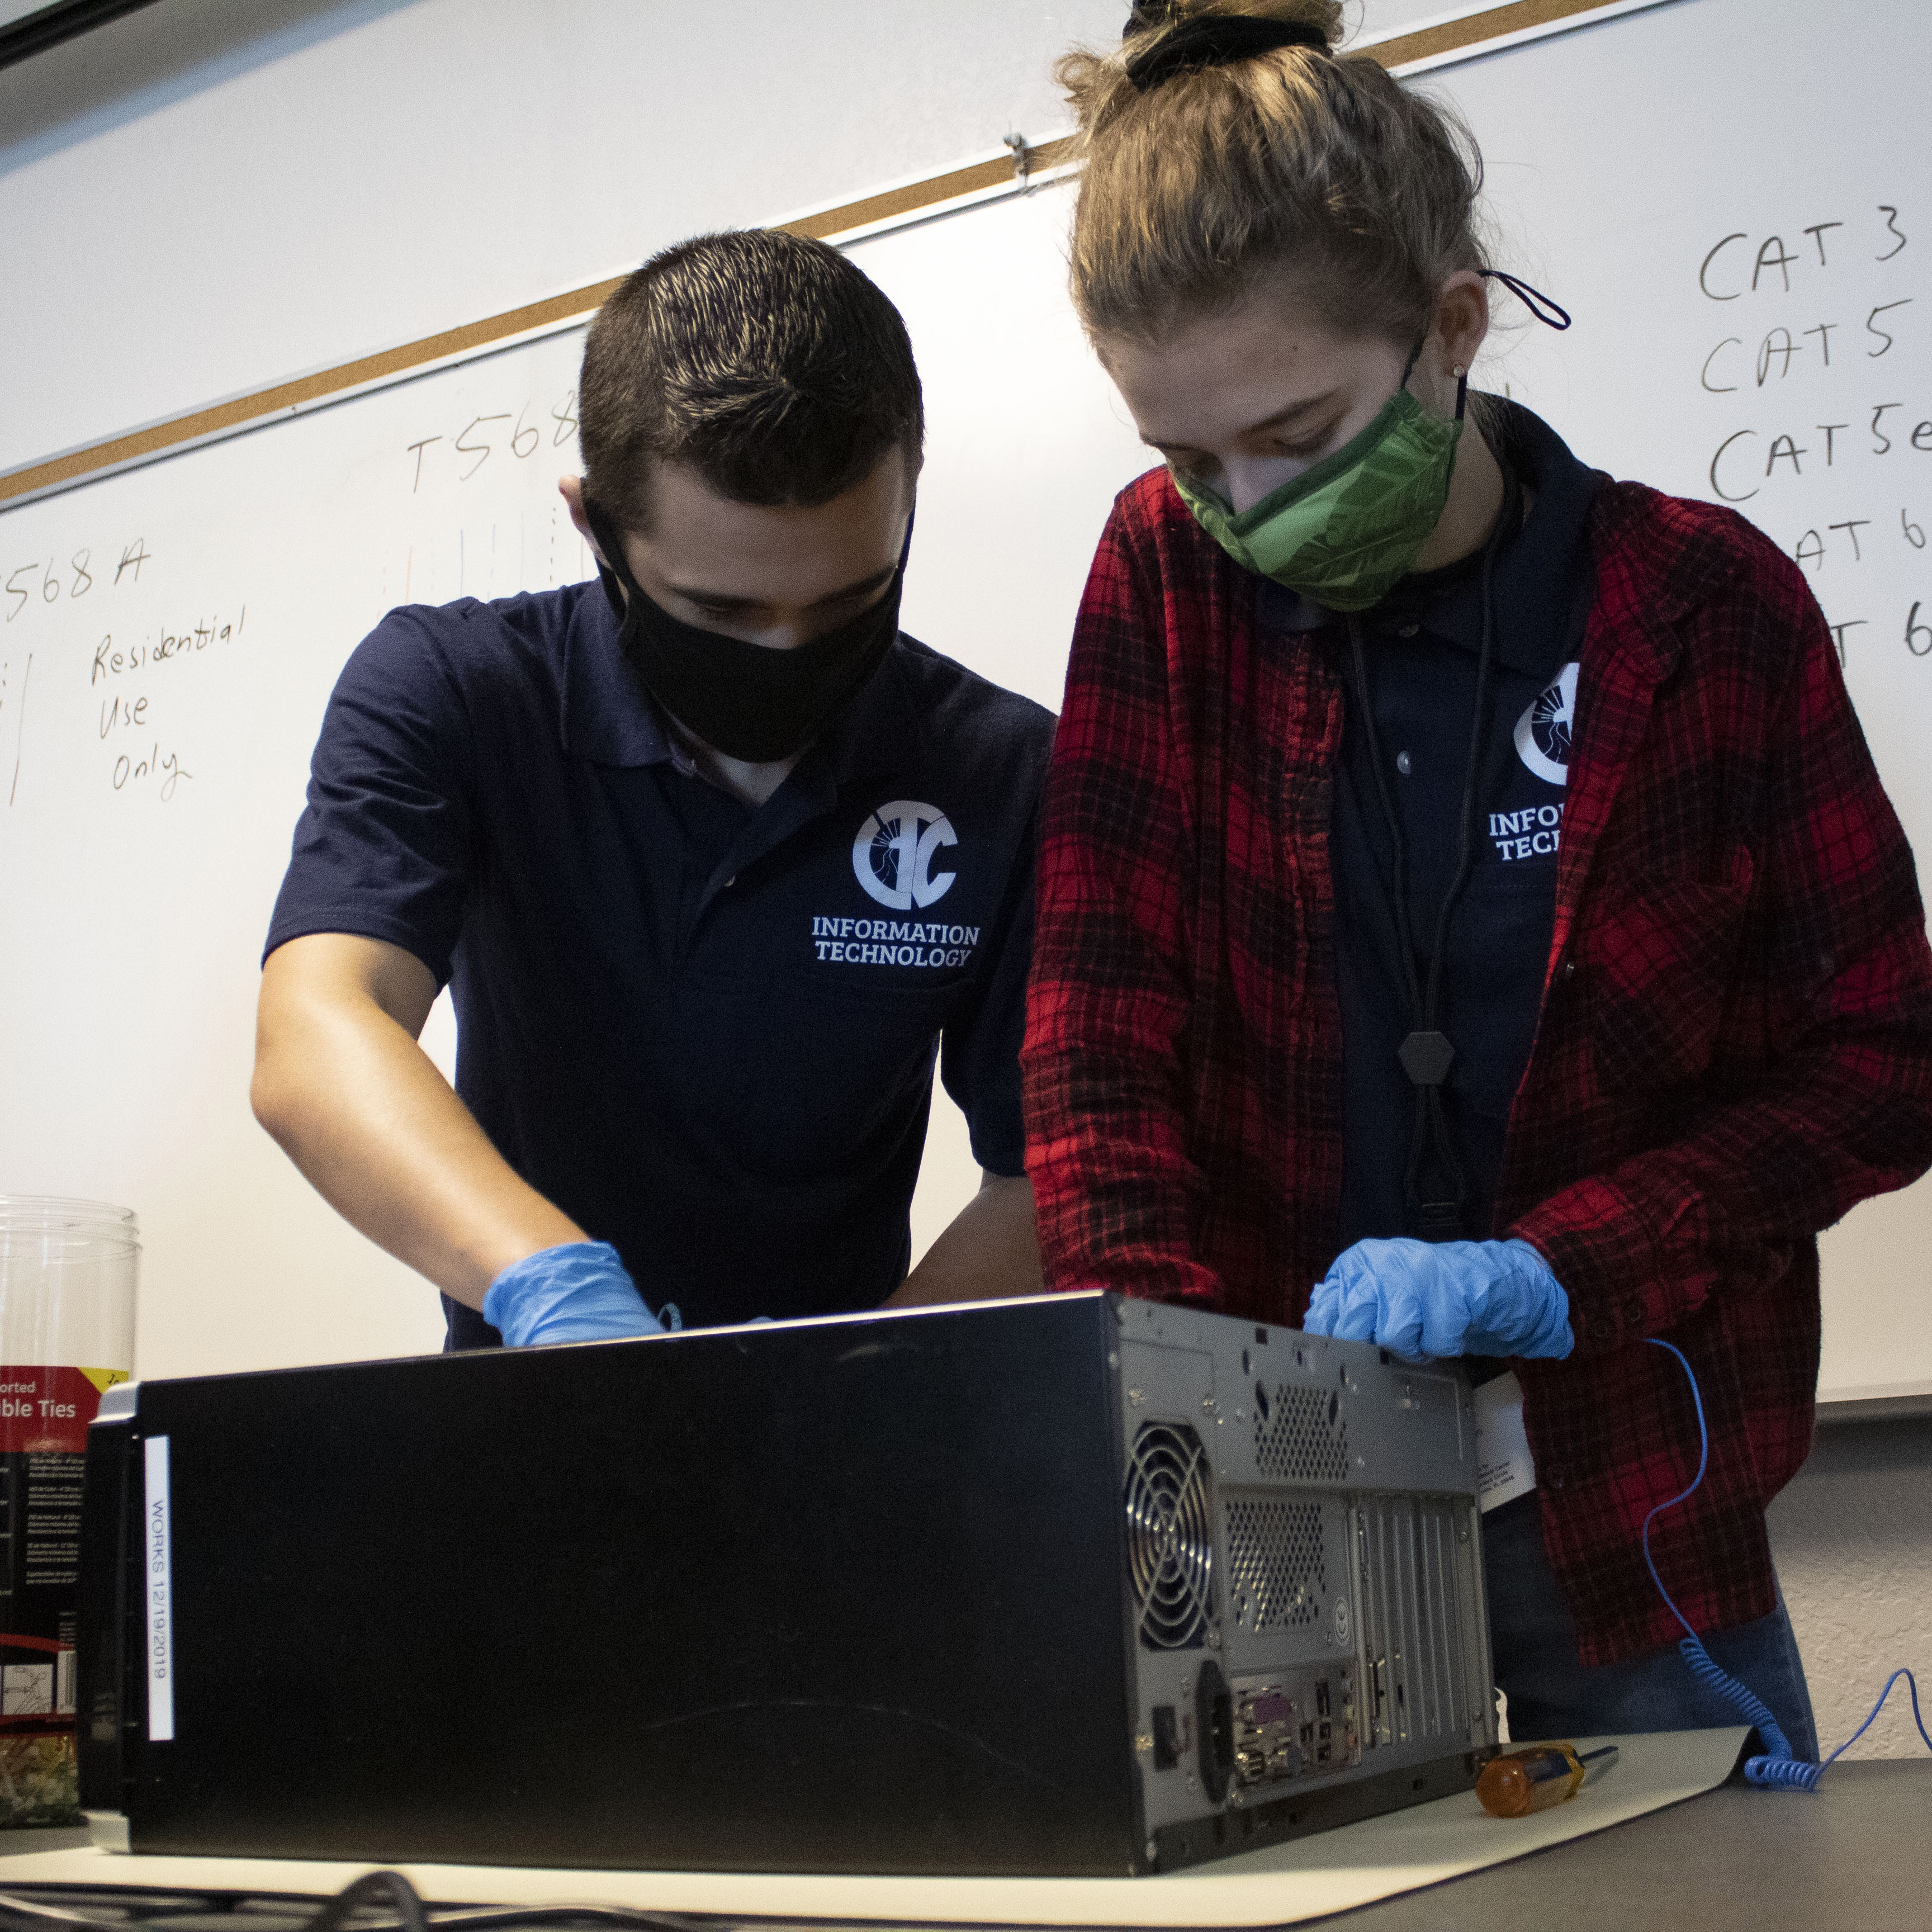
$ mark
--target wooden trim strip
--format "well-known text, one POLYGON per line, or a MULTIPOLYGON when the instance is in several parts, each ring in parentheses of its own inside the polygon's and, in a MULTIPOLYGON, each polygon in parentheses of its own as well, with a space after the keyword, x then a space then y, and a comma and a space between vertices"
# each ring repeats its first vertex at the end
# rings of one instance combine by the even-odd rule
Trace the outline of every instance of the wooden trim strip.
MULTIPOLYGON (((969 195, 1012 184, 1016 178, 1013 160, 1004 157, 956 170, 781 225, 782 230, 822 239, 905 216, 969 195)), ((1069 136, 1026 149, 1028 172, 1043 172, 1069 158, 1075 142, 1069 136)))
POLYGON ((1453 21, 1376 43, 1361 50, 1385 68, 1396 68, 1504 36, 1558 23, 1568 18, 1599 10, 1606 0, 1510 0, 1510 4, 1500 4, 1453 21))
MULTIPOLYGON (((0 475, 0 506, 239 430, 317 402, 593 313, 620 284, 614 278, 148 426, 0 475)), ((787 231, 824 239, 998 188, 1013 180, 1012 163, 1003 158, 962 167, 782 224, 787 231)), ((1390 68, 1596 10, 1605 0, 1513 0, 1460 20, 1373 44, 1362 51, 1390 68)), ((1027 150, 1029 172, 1043 171, 1070 159, 1074 142, 1070 136, 1027 150)))

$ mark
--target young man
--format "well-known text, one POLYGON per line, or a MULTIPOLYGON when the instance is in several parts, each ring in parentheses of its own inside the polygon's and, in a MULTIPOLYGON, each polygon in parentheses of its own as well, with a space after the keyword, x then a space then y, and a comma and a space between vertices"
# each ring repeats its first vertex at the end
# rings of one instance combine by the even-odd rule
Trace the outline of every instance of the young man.
POLYGON ((443 1290, 452 1347, 650 1334, 666 1303, 698 1324, 1029 1292, 1040 1280, 1016 1070, 1031 932, 1034 819, 1052 716, 897 632, 924 425, 920 386, 904 324, 887 298, 836 250, 781 233, 702 237, 654 257, 604 306, 586 341, 580 402, 585 475, 560 487, 599 562, 602 584, 391 614, 350 658, 331 702, 267 947, 253 1096, 257 1116, 340 1212, 443 1290), (908 1280, 908 1206, 922 1155, 934 1060, 968 1118, 983 1186, 908 1280), (416 1043, 438 988, 452 986, 462 1043, 454 1092, 416 1043))

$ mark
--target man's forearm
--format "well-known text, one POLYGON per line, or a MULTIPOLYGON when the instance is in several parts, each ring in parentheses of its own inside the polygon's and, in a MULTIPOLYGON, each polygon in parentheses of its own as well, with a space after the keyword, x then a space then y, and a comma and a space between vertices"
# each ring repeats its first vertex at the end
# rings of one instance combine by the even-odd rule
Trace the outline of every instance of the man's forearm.
POLYGON ((886 1305, 902 1306, 1009 1298, 1040 1293, 1043 1286, 1030 1183, 1024 1177, 987 1176, 974 1197, 946 1228, 886 1305))
POLYGON ((586 1238, 576 1224, 514 1174, 404 1024, 374 1000, 333 988, 320 989, 296 970, 276 971, 278 953, 265 975, 253 1098, 257 1117, 324 1197, 363 1233, 458 1300, 478 1308, 494 1277, 512 1262, 544 1247, 586 1238))

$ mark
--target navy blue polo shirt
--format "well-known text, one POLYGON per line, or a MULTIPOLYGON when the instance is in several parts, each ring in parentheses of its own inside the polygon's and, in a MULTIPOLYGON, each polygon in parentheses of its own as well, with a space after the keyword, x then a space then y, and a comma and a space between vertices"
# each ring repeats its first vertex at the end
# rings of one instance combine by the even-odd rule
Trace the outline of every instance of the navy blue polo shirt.
MULTIPOLYGON (((650 1304, 675 1301, 694 1325, 874 1306, 904 1278, 934 1064, 968 1119, 976 1159, 997 1175, 1024 1172, 1018 1065, 1031 934, 1036 804, 1053 728, 1051 714, 902 634, 876 675, 762 808, 747 807, 702 778, 673 742, 622 653, 610 604, 596 582, 506 600, 392 611, 350 658, 328 706, 268 948, 313 932, 352 932, 404 947, 451 988, 460 1029, 456 1089, 512 1167, 595 1238, 613 1242, 650 1304)), ((452 1341, 464 1346, 497 1340, 479 1315, 450 1304, 452 1341)))
MULTIPOLYGON (((1554 431, 1520 405, 1498 404, 1506 422, 1498 452, 1524 490, 1528 512, 1502 544, 1492 566, 1494 649, 1478 770, 1474 864, 1448 932, 1438 1023, 1456 1051, 1442 1094, 1449 1134, 1465 1182, 1462 1238, 1489 1238, 1507 1120, 1534 1040, 1551 940, 1578 652, 1594 587, 1584 525, 1602 475, 1580 464, 1554 431)), ((1341 624, 1276 585, 1264 584, 1262 611, 1276 628, 1315 628, 1346 690, 1344 730, 1330 832, 1343 1047, 1344 1166, 1341 1247, 1363 1238, 1420 1234, 1406 1186, 1416 1124, 1416 1092, 1397 1055, 1414 1022, 1396 938, 1391 888, 1394 860, 1341 624)), ((1480 553, 1442 570, 1410 576, 1363 619, 1370 701, 1404 845, 1411 936, 1426 984, 1442 903, 1455 874, 1481 639, 1480 553)), ((1424 1145, 1420 1198, 1442 1198, 1447 1180, 1424 1145)))

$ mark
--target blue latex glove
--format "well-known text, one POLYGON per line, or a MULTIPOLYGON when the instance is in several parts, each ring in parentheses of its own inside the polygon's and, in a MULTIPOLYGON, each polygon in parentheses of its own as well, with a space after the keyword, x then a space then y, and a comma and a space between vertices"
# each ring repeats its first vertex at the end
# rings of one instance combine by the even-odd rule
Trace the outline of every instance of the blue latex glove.
POLYGON ((605 1242, 566 1244, 543 1250, 508 1266, 493 1281, 483 1300, 482 1313, 510 1348, 661 1334, 665 1328, 645 1304, 613 1246, 605 1242))
POLYGON ((1369 1340, 1412 1359, 1469 1354, 1561 1359, 1574 1348, 1567 1295, 1535 1248, 1522 1240, 1430 1244, 1409 1238, 1360 1241, 1340 1255, 1316 1291, 1303 1326, 1306 1332, 1346 1340, 1369 1340))

